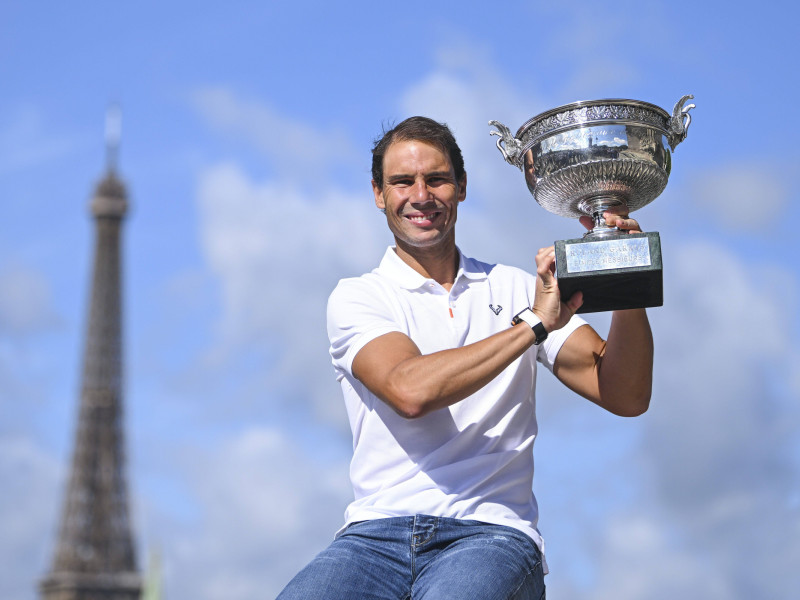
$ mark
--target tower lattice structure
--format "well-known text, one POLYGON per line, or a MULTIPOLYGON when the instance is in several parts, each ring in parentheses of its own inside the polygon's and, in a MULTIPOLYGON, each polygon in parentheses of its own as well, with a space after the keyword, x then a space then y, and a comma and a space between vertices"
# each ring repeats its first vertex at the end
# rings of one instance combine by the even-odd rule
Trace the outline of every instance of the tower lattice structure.
POLYGON ((83 359, 80 405, 70 474, 52 566, 40 583, 40 592, 42 600, 139 600, 142 580, 137 567, 128 503, 128 492, 126 479, 123 416, 122 306, 121 232, 128 205, 125 185, 116 174, 112 151, 109 147, 109 163, 106 175, 98 184, 91 205, 95 226, 94 260, 87 334, 83 359))

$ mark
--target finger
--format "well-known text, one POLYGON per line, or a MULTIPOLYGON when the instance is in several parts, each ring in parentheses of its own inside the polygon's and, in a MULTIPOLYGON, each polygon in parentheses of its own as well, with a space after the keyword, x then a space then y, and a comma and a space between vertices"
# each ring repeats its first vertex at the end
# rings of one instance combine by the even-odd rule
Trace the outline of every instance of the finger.
POLYGON ((539 250, 536 254, 536 270, 538 271, 541 266, 550 261, 551 257, 555 257, 556 253, 556 250, 554 246, 549 246, 545 248, 539 248, 539 250))
POLYGON ((579 218, 579 222, 588 230, 592 230, 594 226, 594 223, 591 217, 587 216, 582 216, 579 218))
POLYGON ((607 225, 616 227, 619 229, 631 232, 641 232, 641 228, 636 220, 631 218, 626 214, 617 214, 606 211, 603 216, 606 220, 607 225))
POLYGON ((554 246, 548 246, 550 247, 540 248, 536 255, 535 260, 537 267, 537 271, 548 268, 550 262, 555 260, 555 253, 554 246))
POLYGON ((582 306, 583 302, 583 295, 582 291, 576 291, 565 303, 571 314, 575 314, 576 311, 582 306))
POLYGON ((630 233, 634 233, 641 232, 641 229, 638 223, 635 219, 619 219, 617 223, 617 227, 622 230, 626 230, 630 233))
POLYGON ((552 284, 553 276, 555 269, 555 251, 553 246, 540 249, 536 256, 537 273, 544 284, 548 286, 552 284))

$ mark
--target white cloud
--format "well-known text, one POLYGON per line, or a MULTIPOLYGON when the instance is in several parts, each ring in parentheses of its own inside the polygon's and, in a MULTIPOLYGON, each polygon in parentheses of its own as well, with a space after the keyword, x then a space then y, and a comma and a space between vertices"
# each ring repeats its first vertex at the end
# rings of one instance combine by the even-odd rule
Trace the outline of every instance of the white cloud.
POLYGON ((0 265, 0 411, 3 416, 0 423, 12 431, 22 423, 28 423, 31 418, 31 407, 41 407, 46 397, 47 386, 52 380, 52 371, 55 363, 42 345, 43 339, 62 323, 55 310, 55 303, 48 280, 42 272, 19 264, 0 265))
POLYGON ((798 493, 797 452, 800 413, 788 387, 773 384, 800 368, 800 355, 794 347, 795 314, 787 308, 786 286, 797 289, 798 280, 791 272, 760 272, 755 286, 752 274, 760 269, 721 248, 707 242, 687 244, 671 257, 674 262, 663 313, 653 322, 659 335, 657 396, 642 452, 652 475, 654 497, 677 523, 683 523, 682 536, 689 547, 707 551, 713 561, 706 571, 722 581, 740 581, 737 593, 744 589, 761 590, 756 596, 776 598, 792 576, 775 556, 800 557, 800 515, 789 499, 798 493), (741 336, 740 324, 749 322, 757 312, 757 327, 741 336), (751 566, 742 572, 742 564, 751 566))
POLYGON ((19 265, 7 264, 0 266, 0 320, 0 334, 13 335, 20 335, 37 332, 47 329, 57 322, 49 282, 41 272, 19 265))
POLYGON ((560 426, 568 440, 557 447, 565 456, 553 455, 565 471, 543 494, 562 494, 567 504, 545 513, 544 525, 554 549, 549 586, 568 598, 661 599, 699 596, 716 599, 784 597, 797 579, 793 565, 800 559, 798 463, 800 412, 786 377, 800 368, 800 353, 793 349, 793 318, 786 296, 775 292, 799 282, 790 272, 761 275, 758 286, 751 285, 753 267, 722 247, 707 240, 672 246, 665 285, 665 306, 650 311, 656 342, 656 377, 650 412, 636 421, 615 422, 568 404, 561 416, 551 414, 543 436, 560 435, 552 429, 560 426), (758 307, 758 327, 743 337, 737 324, 751 320, 754 307, 758 307), (613 440, 628 439, 621 453, 608 444, 613 440), (575 414, 581 415, 580 426, 588 439, 576 435, 575 414), (591 471, 575 464, 586 463, 591 452, 591 471), (597 446, 603 450, 595 463, 597 446))
POLYGON ((786 210, 789 200, 789 193, 782 172, 768 165, 749 162, 740 162, 706 170, 696 177, 692 187, 693 195, 699 205, 723 225, 734 230, 744 230, 756 233, 762 231, 767 232, 785 218, 786 210))
POLYGON ((6 115, 7 119, 0 120, 0 173, 7 173, 22 169, 35 167, 68 154, 83 142, 74 136, 53 133, 39 110, 31 106, 22 106, 6 115))
MULTIPOLYGON (((638 86, 643 78, 650 76, 642 70, 642 54, 651 70, 664 59, 665 53, 650 50, 657 42, 652 34, 672 18, 660 5, 626 0, 616 4, 616 10, 609 11, 607 6, 593 2, 580 1, 572 5, 570 10, 564 10, 561 4, 540 4, 537 8, 537 21, 553 26, 542 26, 532 54, 531 77, 542 76, 536 67, 543 63, 555 63, 559 68, 555 75, 564 74, 565 78, 561 85, 559 104, 579 100, 626 96, 623 90, 638 86)), ((690 58, 682 48, 672 48, 670 57, 675 60, 690 58)))
POLYGON ((210 267, 219 279, 223 301, 220 329, 221 343, 213 350, 218 361, 250 345, 275 348, 276 363, 269 367, 269 389, 277 396, 283 392, 305 399, 304 404, 315 404, 322 415, 344 426, 344 415, 339 402, 331 402, 331 393, 335 393, 325 331, 325 300, 340 277, 358 275, 371 269, 391 239, 370 195, 351 193, 330 189, 311 197, 289 181, 253 182, 239 167, 229 164, 211 167, 200 181, 199 198, 202 244, 210 267))
POLYGON ((0 436, 0 479, 3 483, 3 492, 0 496, 0 529, 3 539, 0 545, 0 597, 9 600, 19 600, 32 597, 37 582, 49 568, 56 530, 55 524, 59 514, 59 501, 62 493, 60 483, 61 465, 29 438, 20 436, 0 436))
POLYGON ((598 581, 591 594, 585 597, 613 600, 646 598, 656 600, 680 597, 705 598, 711 600, 725 600, 737 597, 737 592, 732 583, 709 572, 709 566, 701 557, 693 555, 674 541, 668 528, 651 513, 644 514, 619 515, 608 524, 608 535, 604 541, 603 550, 599 555, 598 581))
POLYGON ((309 185, 317 186, 326 181, 323 175, 334 165, 346 165, 352 168, 358 156, 345 132, 336 129, 321 130, 288 115, 275 110, 270 106, 257 100, 246 99, 225 88, 204 88, 192 94, 194 105, 207 122, 224 135, 236 139, 246 141, 271 160, 282 178, 289 177, 309 185))
POLYGON ((174 520, 152 521, 149 537, 163 540, 167 596, 206 600, 246 600, 262 597, 274 597, 302 566, 330 542, 335 531, 343 522, 343 511, 352 496, 347 476, 347 461, 337 452, 320 455, 321 450, 274 428, 251 427, 234 436, 227 437, 213 447, 193 449, 190 463, 184 464, 186 481, 198 503, 199 515, 187 525, 176 527, 174 520))

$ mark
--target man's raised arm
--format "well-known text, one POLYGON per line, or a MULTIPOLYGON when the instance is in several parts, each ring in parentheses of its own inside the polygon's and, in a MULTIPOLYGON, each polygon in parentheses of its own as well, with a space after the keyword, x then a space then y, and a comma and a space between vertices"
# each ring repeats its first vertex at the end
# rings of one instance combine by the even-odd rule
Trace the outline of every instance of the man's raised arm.
MULTIPOLYGON (((613 312, 607 341, 602 340, 591 327, 581 327, 572 334, 563 345, 554 365, 554 374, 569 388, 615 414, 622 416, 638 416, 648 409, 651 395, 654 352, 652 335, 645 308, 613 312)), ((641 231, 638 223, 626 215, 618 216, 606 214, 607 222, 629 232, 641 231)), ((554 253, 541 259, 555 263, 554 253)))

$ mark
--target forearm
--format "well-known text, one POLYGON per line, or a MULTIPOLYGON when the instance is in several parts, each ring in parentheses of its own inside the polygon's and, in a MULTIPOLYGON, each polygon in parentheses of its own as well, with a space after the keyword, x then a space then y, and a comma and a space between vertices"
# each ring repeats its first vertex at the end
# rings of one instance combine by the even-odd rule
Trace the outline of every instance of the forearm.
POLYGON ((535 336, 528 325, 520 324, 464 347, 446 350, 424 355, 417 352, 395 362, 385 355, 379 345, 384 344, 389 352, 397 341, 390 338, 391 334, 373 341, 376 347, 365 347, 353 363, 353 372, 370 390, 404 416, 414 418, 458 402, 474 393, 491 381, 533 344, 535 336), (385 370, 370 362, 384 358, 395 365, 385 370))
POLYGON ((598 381, 601 404, 616 414, 627 416, 636 416, 646 411, 649 405, 652 387, 653 359, 653 338, 646 312, 643 308, 614 312, 604 351, 598 365, 598 381))

